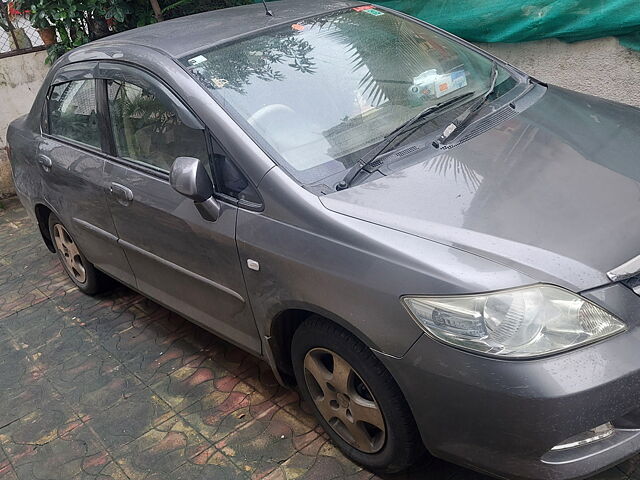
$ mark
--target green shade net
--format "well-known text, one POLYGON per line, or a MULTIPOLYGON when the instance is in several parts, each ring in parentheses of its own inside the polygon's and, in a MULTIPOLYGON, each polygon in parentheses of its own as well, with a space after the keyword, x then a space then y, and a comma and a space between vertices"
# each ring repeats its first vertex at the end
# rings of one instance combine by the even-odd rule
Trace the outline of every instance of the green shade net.
MULTIPOLYGON (((448 31, 469 41, 490 43, 497 42, 513 43, 550 38, 557 38, 565 41, 572 42, 608 36, 618 36, 622 45, 640 51, 640 0, 471 0, 376 0, 377 4, 404 12, 448 31)), ((272 8, 276 9, 277 1, 272 8)))

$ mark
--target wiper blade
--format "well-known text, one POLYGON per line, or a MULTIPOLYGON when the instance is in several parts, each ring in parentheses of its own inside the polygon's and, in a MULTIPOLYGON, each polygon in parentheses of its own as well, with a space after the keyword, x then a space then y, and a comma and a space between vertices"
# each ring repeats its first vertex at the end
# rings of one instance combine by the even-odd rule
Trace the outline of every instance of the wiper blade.
POLYGON ((402 133, 409 131, 411 127, 420 125, 416 122, 423 119, 429 115, 438 111, 439 111, 448 106, 472 95, 475 92, 468 92, 466 93, 428 107, 401 125, 385 136, 385 140, 389 139, 392 136, 396 136, 393 138, 397 138, 399 132, 402 133))
POLYGON ((478 112, 487 101, 490 95, 495 91, 498 75, 498 67, 497 62, 493 61, 491 75, 490 85, 480 100, 464 112, 445 128, 442 134, 433 142, 433 146, 437 148, 445 143, 454 133, 463 131, 470 123, 478 112))
POLYGON ((348 188, 357 176, 363 171, 370 173, 367 169, 395 140, 403 134, 408 133, 417 128, 422 124, 420 120, 424 119, 428 116, 474 94, 474 92, 470 91, 434 105, 429 106, 385 136, 382 142, 366 152, 358 162, 348 170, 344 178, 336 187, 337 190, 342 190, 348 188))

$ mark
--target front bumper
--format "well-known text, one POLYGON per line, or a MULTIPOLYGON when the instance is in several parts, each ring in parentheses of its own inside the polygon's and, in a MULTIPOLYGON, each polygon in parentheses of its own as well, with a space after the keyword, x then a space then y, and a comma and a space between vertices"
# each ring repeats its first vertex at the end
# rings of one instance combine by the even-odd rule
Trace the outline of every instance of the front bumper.
POLYGON ((627 331, 595 344, 546 358, 531 360, 499 360, 464 352, 442 344, 424 334, 402 359, 379 355, 400 385, 413 412, 425 444, 433 455, 499 477, 511 479, 540 479, 561 480, 587 477, 622 461, 640 451, 640 297, 624 286, 617 284, 584 295, 602 305, 627 323, 627 331), (610 437, 588 445, 562 451, 550 450, 568 438, 607 422, 612 422, 617 429, 610 437))

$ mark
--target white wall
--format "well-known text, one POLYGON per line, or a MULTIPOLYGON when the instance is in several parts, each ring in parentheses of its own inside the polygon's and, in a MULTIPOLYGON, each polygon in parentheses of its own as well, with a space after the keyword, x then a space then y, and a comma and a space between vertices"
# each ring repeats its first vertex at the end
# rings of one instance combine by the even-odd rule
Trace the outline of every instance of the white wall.
POLYGON ((30 109, 36 94, 48 70, 48 66, 44 63, 46 56, 46 51, 33 53, 4 58, 0 58, 0 198, 13 193, 9 163, 6 153, 6 130, 10 122, 15 118, 28 112, 30 109))
POLYGON ((615 38, 611 37, 568 44, 554 39, 514 44, 479 44, 480 47, 531 75, 543 81, 567 88, 640 107, 640 53, 622 47, 615 38))

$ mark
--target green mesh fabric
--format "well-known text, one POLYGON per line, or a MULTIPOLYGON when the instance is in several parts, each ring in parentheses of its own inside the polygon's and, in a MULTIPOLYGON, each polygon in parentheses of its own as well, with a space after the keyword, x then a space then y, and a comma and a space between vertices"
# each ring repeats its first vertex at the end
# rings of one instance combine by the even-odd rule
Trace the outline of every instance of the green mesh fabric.
POLYGON ((635 33, 635 41, 628 42, 627 46, 638 48, 640 37, 640 5, 639 0, 499 0, 459 0, 455 2, 448 0, 378 0, 379 4, 407 13, 442 28, 470 41, 479 42, 506 42, 511 43, 551 38, 556 38, 571 42, 608 36, 623 36, 627 38, 635 33))
POLYGON ((506 42, 511 43, 551 38, 556 38, 569 42, 584 40, 608 36, 617 36, 624 46, 640 51, 640 0, 437 0, 376 0, 377 4, 407 13, 473 42, 506 42))

